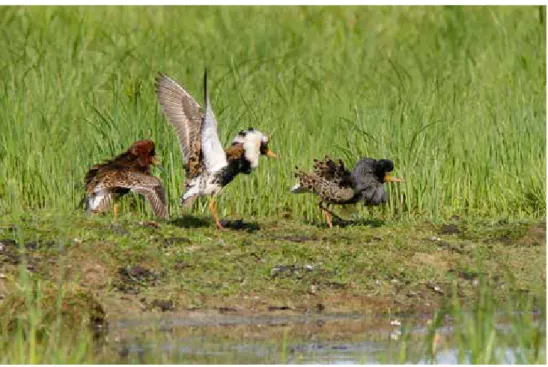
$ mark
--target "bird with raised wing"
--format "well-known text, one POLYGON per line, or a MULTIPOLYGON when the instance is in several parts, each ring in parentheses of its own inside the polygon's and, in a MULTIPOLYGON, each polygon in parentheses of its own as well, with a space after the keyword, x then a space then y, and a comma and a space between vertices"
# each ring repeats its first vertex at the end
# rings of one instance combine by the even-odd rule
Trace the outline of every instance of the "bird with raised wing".
MULTIPOLYGON (((131 191, 145 196, 149 203, 155 215, 162 218, 168 218, 168 207, 164 188, 159 179, 151 174, 150 166, 157 163, 154 141, 149 140, 144 140, 133 143, 127 151, 110 160, 103 163, 97 164, 90 168, 85 177, 86 200, 86 212, 91 213, 97 213, 105 211, 109 208, 113 197, 123 195, 131 191)), ((115 203, 114 210, 115 216, 117 216, 117 206, 115 203)))
POLYGON ((327 208, 326 204, 354 204, 362 201, 366 206, 379 205, 387 202, 387 196, 383 185, 387 182, 404 182, 401 178, 392 177, 389 173, 393 171, 394 165, 391 160, 383 159, 377 160, 370 158, 363 158, 358 162, 352 171, 348 170, 340 158, 337 163, 327 155, 324 160, 314 160, 313 172, 308 173, 301 170, 297 167, 295 175, 300 181, 290 189, 292 193, 312 193, 320 197, 320 208, 330 228, 332 227, 332 215, 336 215, 327 208))
POLYGON ((179 140, 181 149, 185 174, 185 191, 181 198, 181 205, 185 207, 190 206, 197 197, 209 195, 210 199, 209 207, 218 229, 224 229, 216 213, 215 196, 240 173, 248 174, 258 167, 260 155, 278 158, 269 148, 269 137, 254 128, 240 131, 226 150, 222 146, 218 136, 217 123, 209 98, 207 86, 207 71, 204 71, 204 100, 205 106, 204 111, 193 97, 175 81, 164 74, 160 73, 156 79, 156 91, 159 102, 164 114, 169 122, 174 128, 179 140))

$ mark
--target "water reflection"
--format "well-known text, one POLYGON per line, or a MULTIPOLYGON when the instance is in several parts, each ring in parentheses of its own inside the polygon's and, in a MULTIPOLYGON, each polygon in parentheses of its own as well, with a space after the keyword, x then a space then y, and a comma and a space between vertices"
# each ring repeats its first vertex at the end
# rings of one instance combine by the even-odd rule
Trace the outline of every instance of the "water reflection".
MULTIPOLYGON (((413 363, 439 363, 444 364, 473 363, 468 353, 459 352, 456 348, 452 327, 448 325, 437 328, 435 334, 429 338, 428 315, 416 316, 403 320, 386 317, 365 317, 361 315, 346 315, 329 314, 260 316, 196 314, 188 317, 164 318, 157 320, 119 320, 111 324, 111 339, 116 342, 110 345, 117 349, 119 356, 135 362, 147 362, 147 358, 154 356, 154 361, 158 362, 158 356, 163 356, 166 362, 191 363, 218 363, 241 364, 281 363, 348 364, 413 363)), ((520 363, 518 349, 494 347, 500 362, 509 364, 520 363)))

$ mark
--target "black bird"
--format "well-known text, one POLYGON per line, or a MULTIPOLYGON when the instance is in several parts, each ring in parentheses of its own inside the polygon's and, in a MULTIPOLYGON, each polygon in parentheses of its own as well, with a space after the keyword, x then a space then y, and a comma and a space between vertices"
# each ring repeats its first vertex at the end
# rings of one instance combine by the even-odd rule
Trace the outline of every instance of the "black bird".
POLYGON ((331 215, 335 215, 323 204, 354 204, 362 201, 367 206, 379 205, 387 202, 387 196, 383 185, 387 182, 403 182, 403 179, 390 176, 394 168, 393 161, 386 159, 377 160, 370 158, 363 158, 358 162, 351 173, 340 159, 336 162, 326 155, 324 160, 314 160, 313 172, 309 173, 303 171, 296 167, 296 176, 300 182, 291 188, 292 193, 302 193, 309 192, 319 196, 321 200, 319 205, 330 228, 332 227, 331 215))

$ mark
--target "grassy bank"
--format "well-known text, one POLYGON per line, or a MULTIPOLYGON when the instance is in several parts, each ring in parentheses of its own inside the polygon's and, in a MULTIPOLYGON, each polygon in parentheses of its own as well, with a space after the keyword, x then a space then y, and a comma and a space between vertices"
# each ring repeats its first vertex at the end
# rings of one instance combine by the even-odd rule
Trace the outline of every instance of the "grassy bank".
MULTIPOLYGON (((526 362, 546 358, 539 350, 546 332, 524 316, 543 309, 545 301, 545 222, 531 221, 473 221, 457 218, 447 222, 372 221, 328 230, 317 221, 306 224, 290 221, 231 222, 233 227, 241 227, 221 234, 214 229, 209 217, 160 223, 144 221, 130 213, 114 222, 110 216, 93 218, 61 216, 44 211, 21 219, 1 222, 0 231, 2 275, 0 281, 0 322, 2 326, 4 362, 73 362, 151 358, 155 361, 188 361, 189 356, 172 354, 119 355, 113 344, 101 351, 93 347, 92 334, 106 331, 108 323, 118 320, 162 317, 183 317, 190 320, 197 315, 249 316, 253 315, 358 313, 366 315, 387 315, 395 319, 400 315, 438 312, 463 325, 454 339, 463 351, 473 347, 474 361, 490 363, 498 360, 500 351, 482 350, 487 345, 506 343, 517 347, 526 362), (510 334, 492 327, 495 312, 503 311, 521 323, 510 334), (72 343, 71 333, 79 335, 82 345, 72 343), (18 337, 13 336, 15 325, 24 325, 18 337), (55 340, 71 340, 71 344, 59 347, 55 340), (471 318, 463 313, 471 310, 482 314, 471 318), (489 324, 491 332, 478 331, 489 324)), ((389 357, 410 360, 433 357, 431 350, 425 349, 417 356, 412 337, 408 348, 389 357)), ((446 319, 440 315, 432 324, 439 328, 446 319)), ((541 312, 538 322, 542 324, 546 318, 541 312)))
POLYGON ((373 221, 327 230, 317 222, 306 224, 288 221, 231 223, 242 228, 219 233, 212 227, 209 219, 177 220, 164 223, 141 221, 130 214, 114 223, 109 215, 101 218, 67 217, 42 212, 14 222, 4 222, 1 232, 5 295, 15 290, 23 263, 34 279, 53 285, 63 284, 86 290, 97 297, 110 314, 139 314, 144 310, 228 309, 229 311, 264 312, 279 308, 297 311, 353 311, 367 313, 404 312, 430 310, 456 291, 463 300, 475 291, 480 278, 487 277, 497 289, 496 296, 506 300, 512 292, 542 294, 545 286, 545 222, 470 221, 456 218, 449 223, 373 221))
POLYGON ((294 166, 310 167, 313 159, 328 154, 346 159, 350 167, 359 156, 389 157, 396 162, 396 174, 407 178, 407 184, 394 187, 386 214, 390 218, 427 217, 431 218, 458 215, 541 217, 545 215, 545 27, 537 7, 63 7, 1 7, 0 18, 5 26, 0 36, 0 47, 5 50, 0 76, 4 90, 0 95, 0 177, 0 214, 44 208, 66 211, 74 208, 81 198, 84 173, 89 166, 126 149, 136 139, 151 138, 157 142, 166 172, 157 172, 167 187, 173 216, 181 215, 177 203, 182 187, 181 159, 176 138, 158 108, 152 85, 156 71, 164 71, 178 80, 196 96, 201 96, 201 77, 204 65, 210 67, 212 98, 220 125, 221 141, 228 143, 239 129, 254 126, 273 135, 272 148, 283 157, 278 161, 263 160, 260 169, 251 176, 240 177, 224 191, 219 204, 222 214, 267 217, 318 218, 315 199, 289 195, 294 166))

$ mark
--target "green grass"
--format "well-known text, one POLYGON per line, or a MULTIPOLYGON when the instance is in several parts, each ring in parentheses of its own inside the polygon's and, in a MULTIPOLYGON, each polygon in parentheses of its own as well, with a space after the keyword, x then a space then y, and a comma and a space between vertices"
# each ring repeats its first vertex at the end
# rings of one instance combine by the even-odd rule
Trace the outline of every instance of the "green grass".
POLYGON ((0 129, 0 213, 5 215, 44 208, 62 212, 73 210, 81 198, 84 173, 93 164, 120 153, 137 139, 152 138, 157 143, 166 172, 156 172, 167 187, 172 215, 181 215, 178 203, 184 181, 177 139, 160 111, 153 91, 155 72, 165 71, 201 99, 203 67, 209 66, 212 95, 222 141, 227 144, 238 130, 252 126, 273 135, 272 148, 283 158, 278 161, 262 159, 260 168, 252 175, 239 177, 221 195, 219 206, 222 216, 319 218, 315 198, 289 195, 295 165, 310 169, 313 159, 328 154, 345 159, 350 167, 360 156, 389 157, 397 164, 395 174, 407 178, 406 184, 391 187, 390 205, 373 213, 386 218, 472 216, 545 217, 545 69, 545 26, 539 17, 544 8, 530 7, 235 7, 2 7, 1 57, 0 129))
MULTIPOLYGON (((528 292, 545 304, 545 225, 538 221, 546 216, 546 77, 545 7, 0 7, 0 86, 0 239, 32 244, 25 258, 36 268, 29 274, 22 265, 2 268, 0 308, 15 307, 1 314, 0 363, 98 363, 119 361, 117 354, 100 348, 82 328, 87 321, 70 311, 66 316, 60 310, 96 296, 109 315, 141 314, 139 299, 171 298, 179 311, 237 305, 255 311, 252 295, 260 294, 264 302, 256 307, 289 306, 299 313, 314 310, 319 296, 331 311, 351 310, 362 303, 380 313, 415 310, 427 304, 436 309, 456 291, 463 302, 440 308, 422 348, 399 349, 397 361, 416 361, 416 350, 428 361, 436 361, 432 345, 436 329, 447 314, 454 320, 456 346, 475 363, 501 363, 494 345, 518 346, 522 363, 545 363, 545 330, 532 322, 530 299, 515 292, 528 292), (221 217, 241 218, 260 227, 260 231, 219 233, 203 213, 203 202, 183 217, 178 204, 184 181, 177 139, 161 112, 154 93, 154 77, 158 71, 166 72, 201 100, 203 68, 208 66, 212 101, 219 124, 221 141, 227 145, 240 129, 253 126, 272 136, 271 148, 282 157, 278 161, 263 159, 256 173, 240 176, 220 195, 218 208, 221 217), (289 194, 295 165, 310 170, 313 160, 327 154, 344 159, 349 167, 361 156, 392 159, 396 165, 395 175, 406 178, 406 184, 390 186, 389 206, 358 210, 365 224, 327 231, 319 225, 320 214, 313 196, 289 194), (131 197, 122 200, 121 217, 113 225, 111 215, 89 218, 74 211, 83 194, 83 179, 88 167, 127 149, 133 141, 150 137, 156 142, 165 170, 155 170, 167 188, 173 222, 160 222, 157 228, 138 223, 151 215, 147 206, 131 197), (524 316, 509 316, 511 332, 501 333, 493 327, 494 309, 522 310, 524 316), (119 271, 138 264, 152 270, 157 278, 126 282, 119 271), (486 295, 473 281, 485 275, 497 291, 486 295), (301 272, 272 276, 274 267, 300 265, 301 272), (440 235, 441 223, 457 224, 458 234, 440 235), (63 322, 73 323, 77 338, 64 335, 63 322), (8 322, 19 319, 15 335, 8 322), (440 285, 444 295, 432 291, 432 284, 440 285), (305 264, 315 265, 314 271, 302 272, 305 264), (130 285, 140 294, 125 293, 130 285)), ((160 354, 149 362, 189 362, 181 356, 160 354)), ((288 360, 290 339, 280 342, 279 360, 288 360)), ((11 258, 0 252, 0 261, 11 258)), ((546 322, 544 308, 539 322, 546 322)))

